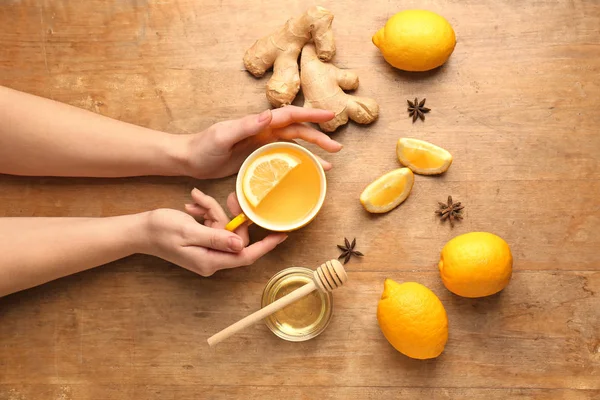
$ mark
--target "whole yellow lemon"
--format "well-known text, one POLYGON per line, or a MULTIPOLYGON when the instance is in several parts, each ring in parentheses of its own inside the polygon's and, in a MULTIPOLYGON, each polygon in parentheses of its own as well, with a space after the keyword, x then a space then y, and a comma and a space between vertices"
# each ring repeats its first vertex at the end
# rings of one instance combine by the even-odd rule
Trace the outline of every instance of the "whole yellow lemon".
POLYGON ((453 52, 456 42, 454 30, 447 20, 438 14, 424 10, 407 10, 398 13, 391 17, 386 23, 372 38, 373 43, 379 48, 387 62, 396 68, 408 71, 425 71, 433 69, 444 64, 453 52))
POLYGON ((384 291, 378 304, 377 315, 379 325, 385 337, 396 350, 412 358, 421 359, 435 358, 442 353, 448 338, 448 321, 446 312, 441 302, 433 292, 423 285, 413 282, 407 282, 400 284, 390 279, 386 279, 384 283, 384 291))
POLYGON ((442 280, 447 289, 460 296, 472 298, 488 296, 496 293, 505 288, 511 279, 513 258, 508 244, 501 238, 493 234, 484 232, 472 232, 455 237, 444 246, 438 266, 442 280))

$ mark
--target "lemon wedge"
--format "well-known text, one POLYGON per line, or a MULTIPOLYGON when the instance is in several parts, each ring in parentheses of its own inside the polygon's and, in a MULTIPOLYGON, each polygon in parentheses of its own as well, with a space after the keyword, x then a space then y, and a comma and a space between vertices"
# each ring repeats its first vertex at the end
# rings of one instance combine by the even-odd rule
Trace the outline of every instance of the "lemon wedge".
POLYGON ((382 176, 367 186, 360 196, 360 202, 366 210, 372 213, 384 213, 389 211, 401 204, 409 195, 412 189, 414 182, 414 173, 408 168, 401 168, 390 172, 382 176))
POLYGON ((255 207, 295 168, 301 164, 301 159, 289 154, 276 153, 274 154, 268 154, 260 156, 250 164, 245 173, 242 184, 243 193, 250 204, 255 207))
POLYGON ((409 168, 415 173, 425 175, 434 175, 443 173, 448 170, 453 160, 452 156, 449 152, 442 148, 425 141, 409 138, 400 138, 397 144, 397 156, 401 164, 409 168))

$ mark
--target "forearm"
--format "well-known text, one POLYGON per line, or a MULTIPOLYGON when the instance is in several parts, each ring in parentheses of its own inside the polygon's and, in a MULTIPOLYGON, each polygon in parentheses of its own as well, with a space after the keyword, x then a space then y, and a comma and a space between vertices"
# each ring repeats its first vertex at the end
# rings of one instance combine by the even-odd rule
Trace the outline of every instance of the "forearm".
POLYGON ((171 176, 184 174, 185 141, 182 137, 152 130, 112 119, 78 108, 6 88, 0 86, 0 173, 19 175, 110 177, 153 175, 171 176))
POLYGON ((0 292, 2 296, 119 259, 144 250, 148 245, 146 213, 125 216, 102 218, 0 218, 0 292))

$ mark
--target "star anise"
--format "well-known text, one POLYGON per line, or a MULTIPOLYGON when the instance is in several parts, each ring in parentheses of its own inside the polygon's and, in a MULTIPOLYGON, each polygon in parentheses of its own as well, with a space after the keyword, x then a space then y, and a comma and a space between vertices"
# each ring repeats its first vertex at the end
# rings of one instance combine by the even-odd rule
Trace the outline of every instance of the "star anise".
POLYGON ((459 202, 453 203, 452 197, 448 195, 448 200, 447 204, 438 201, 439 209, 434 212, 439 215, 442 221, 448 219, 452 228, 454 225, 454 221, 459 220, 463 218, 462 211, 465 207, 459 202))
POLYGON ((413 124, 419 117, 423 122, 425 118, 424 114, 430 111, 430 109, 424 106, 426 101, 425 97, 420 103, 416 97, 413 103, 407 99, 408 107, 407 111, 412 118, 413 124))
POLYGON ((342 253, 338 258, 339 260, 344 259, 344 264, 345 264, 349 261, 352 256, 364 256, 364 254, 359 251, 355 250, 356 243, 356 239, 354 238, 351 244, 348 239, 344 237, 345 245, 346 246, 338 245, 337 246, 342 252, 342 253))

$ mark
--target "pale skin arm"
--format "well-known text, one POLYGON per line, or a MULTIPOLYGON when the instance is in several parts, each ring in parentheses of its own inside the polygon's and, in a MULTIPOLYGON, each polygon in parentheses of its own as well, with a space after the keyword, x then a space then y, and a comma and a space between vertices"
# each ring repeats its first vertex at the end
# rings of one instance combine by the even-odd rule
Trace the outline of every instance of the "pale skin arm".
MULTIPOLYGON (((191 215, 169 209, 161 209, 139 214, 102 218, 0 218, 0 297, 126 257, 138 253, 153 255, 174 263, 203 276, 209 276, 221 269, 238 267, 251 264, 285 240, 288 236, 281 233, 271 234, 262 240, 249 245, 247 226, 242 226, 234 234, 223 229, 229 220, 225 212, 213 198, 194 188, 192 196, 194 202, 185 206, 191 215), (199 224, 194 217, 203 219, 204 224, 199 224)), ((234 194, 228 198, 228 207, 232 215, 241 212, 234 194)))
POLYGON ((142 228, 144 216, 136 215, 108 218, 0 218, 0 253, 2 257, 0 264, 0 297, 5 295, 125 257, 140 251, 143 246, 142 228))
MULTIPOLYGON (((264 144, 275 141, 301 139, 314 143, 329 152, 338 152, 342 146, 324 134, 301 123, 306 122, 324 122, 334 117, 332 112, 321 110, 310 110, 291 106, 244 117, 240 119, 220 122, 197 134, 175 135, 140 127, 47 99, 24 93, 0 86, 0 173, 18 175, 41 176, 116 177, 155 175, 169 176, 186 175, 202 179, 223 177, 235 173, 249 153, 264 144)), ((323 160, 324 168, 329 169, 331 165, 323 160)))
POLYGON ((172 142, 175 136, 104 117, 100 115, 54 101, 9 89, 0 86, 0 172, 8 174, 38 176, 116 177, 150 175, 184 175, 182 155, 177 153, 178 149, 172 142))

